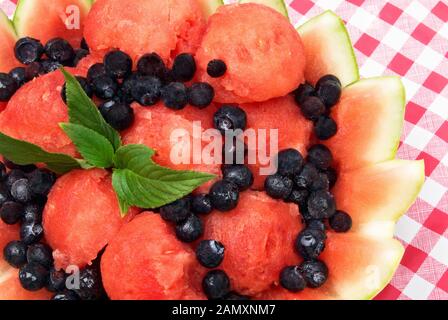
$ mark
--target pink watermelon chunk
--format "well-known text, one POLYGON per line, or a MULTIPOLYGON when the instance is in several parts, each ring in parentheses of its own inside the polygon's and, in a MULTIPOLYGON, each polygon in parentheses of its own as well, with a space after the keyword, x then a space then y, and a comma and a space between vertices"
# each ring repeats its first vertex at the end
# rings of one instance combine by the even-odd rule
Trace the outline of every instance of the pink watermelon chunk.
MULTIPOLYGON (((12 22, 8 18, 4 12, 0 9, 0 41, 1 45, 0 56, 0 72, 8 73, 11 69, 20 65, 20 63, 15 59, 14 52, 14 48, 17 38, 12 22)), ((0 101, 0 112, 2 109, 0 101)))

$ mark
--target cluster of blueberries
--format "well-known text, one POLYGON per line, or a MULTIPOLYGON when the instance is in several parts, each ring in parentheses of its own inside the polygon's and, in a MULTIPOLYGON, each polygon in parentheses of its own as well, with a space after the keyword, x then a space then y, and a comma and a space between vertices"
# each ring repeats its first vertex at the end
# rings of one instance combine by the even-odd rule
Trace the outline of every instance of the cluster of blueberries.
POLYGON ((45 288, 55 293, 53 299, 58 300, 95 299, 101 295, 101 281, 98 272, 93 267, 84 269, 80 273, 80 288, 75 290, 66 290, 66 274, 62 271, 54 270, 52 250, 48 245, 39 242, 43 239, 42 213, 47 200, 47 196, 56 180, 56 176, 51 172, 44 169, 38 169, 35 165, 19 166, 5 159, 4 163, 0 162, 0 217, 5 224, 11 225, 20 224, 20 240, 10 242, 3 249, 3 258, 12 266, 19 269, 19 280, 24 289, 31 291, 35 291, 45 288))

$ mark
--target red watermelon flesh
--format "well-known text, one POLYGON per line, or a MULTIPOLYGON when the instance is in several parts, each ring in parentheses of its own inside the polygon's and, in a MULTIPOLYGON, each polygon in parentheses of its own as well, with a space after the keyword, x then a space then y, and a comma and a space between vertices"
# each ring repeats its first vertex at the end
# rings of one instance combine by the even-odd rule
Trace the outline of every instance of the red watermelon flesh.
POLYGON ((140 215, 131 222, 123 227, 106 249, 101 261, 101 269, 104 286, 109 297, 114 300, 191 300, 206 299, 200 288, 200 280, 205 273, 204 269, 199 264, 192 249, 187 245, 180 242, 174 234, 173 227, 161 219, 160 215, 148 212, 140 215))
MULTIPOLYGON (((21 64, 15 59, 14 52, 14 48, 17 38, 12 22, 8 18, 4 12, 0 9, 0 41, 1 45, 0 56, 0 72, 7 73, 13 68, 18 66, 21 64)), ((2 109, 0 101, 0 112, 2 109)))

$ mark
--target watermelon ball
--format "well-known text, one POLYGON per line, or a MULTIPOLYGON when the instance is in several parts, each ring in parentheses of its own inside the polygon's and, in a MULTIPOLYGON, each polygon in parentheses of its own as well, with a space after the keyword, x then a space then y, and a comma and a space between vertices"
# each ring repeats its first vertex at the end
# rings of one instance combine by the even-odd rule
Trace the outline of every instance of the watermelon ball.
POLYGON ((21 225, 20 230, 20 239, 25 243, 29 245, 38 242, 43 238, 44 232, 43 226, 41 224, 30 222, 26 222, 21 225))
POLYGON ((300 266, 300 271, 307 283, 308 287, 315 288, 321 287, 328 279, 328 268, 323 261, 316 260, 307 261, 303 262, 300 266))
POLYGON ((207 268, 217 268, 222 262, 224 258, 225 249, 222 243, 218 241, 214 240, 202 240, 196 249, 196 256, 201 265, 207 268))
POLYGON ((307 189, 299 188, 297 189, 293 189, 293 190, 286 200, 288 202, 294 203, 298 205, 305 205, 309 195, 309 191, 307 189))
POLYGON ((12 184, 11 189, 11 194, 13 198, 17 201, 21 203, 26 203, 32 200, 33 195, 30 184, 28 179, 19 179, 12 184))
POLYGON ((29 291, 37 291, 45 287, 46 281, 47 283, 48 275, 49 271, 43 266, 37 263, 32 262, 27 264, 20 268, 19 275, 19 279, 21 284, 23 288, 29 291))
POLYGON ((103 76, 99 76, 92 80, 91 84, 94 94, 99 98, 105 100, 111 99, 117 94, 118 90, 118 82, 114 79, 112 77, 105 75, 101 75, 103 76))
POLYGON ((160 214, 162 218, 166 221, 177 223, 184 221, 189 217, 190 213, 190 197, 186 197, 181 199, 177 200, 170 204, 164 206, 160 208, 160 214))
POLYGON ((133 62, 129 55, 122 51, 118 50, 108 52, 105 56, 103 62, 105 67, 106 73, 110 76, 117 79, 122 79, 128 76, 132 71, 133 62))
POLYGON ((308 161, 316 166, 316 168, 321 169, 319 170, 324 170, 328 169, 331 165, 333 161, 333 156, 330 150, 325 146, 321 144, 319 144, 312 146, 308 151, 308 161))
POLYGON ((175 110, 180 110, 186 107, 188 103, 188 96, 187 89, 183 83, 179 82, 173 82, 162 88, 161 93, 161 99, 166 107, 175 110))
POLYGON ((104 286, 109 297, 114 300, 140 300, 149 299, 153 300, 200 299, 204 298, 200 288, 200 280, 204 271, 197 261, 193 249, 177 240, 171 226, 162 219, 159 215, 147 212, 140 215, 128 224, 124 226, 107 247, 101 259, 101 272, 104 286))
POLYGON ((19 268, 27 263, 27 245, 24 243, 20 241, 11 241, 4 247, 3 252, 3 256, 6 261, 12 266, 15 268, 19 268))
POLYGON ((189 89, 188 94, 189 102, 191 105, 202 109, 209 106, 213 101, 215 94, 214 88, 210 84, 203 82, 198 83, 194 83, 189 89))
POLYGON ((25 68, 23 67, 16 67, 9 72, 9 75, 15 80, 19 87, 26 83, 26 75, 25 68))
POLYGON ((223 176, 224 180, 229 181, 233 183, 239 187, 239 191, 244 191, 248 189, 253 185, 254 179, 253 175, 251 171, 247 166, 243 165, 224 165, 222 170, 223 172, 223 176))
POLYGON ((301 111, 303 115, 306 119, 315 121, 316 120, 326 112, 326 110, 325 106, 322 101, 318 98, 314 96, 310 96, 310 97, 305 98, 303 102, 300 106, 301 111))
POLYGON ((175 80, 182 82, 187 82, 193 79, 197 69, 196 64, 194 57, 190 54, 186 53, 182 53, 175 58, 173 64, 172 71, 171 69, 171 74, 175 80))
POLYGON ((204 226, 202 221, 197 215, 191 214, 183 221, 178 223, 175 229, 176 237, 181 241, 185 243, 191 243, 199 239, 203 235, 204 231, 204 226))
POLYGON ((0 101, 5 102, 9 101, 10 99, 18 89, 18 85, 14 78, 8 74, 4 73, 0 73, 0 101))
POLYGON ((18 40, 15 45, 14 51, 16 59, 23 64, 28 65, 33 62, 37 62, 41 58, 45 51, 43 46, 39 40, 30 37, 26 37, 18 40))
POLYGON ((294 93, 295 100, 296 102, 299 106, 302 105, 307 98, 315 95, 315 91, 314 87, 311 84, 307 83, 303 83, 305 84, 301 84, 297 90, 294 93))
POLYGON ((203 280, 202 285, 204 291, 207 296, 211 300, 215 300, 224 298, 228 294, 230 293, 230 279, 224 271, 220 270, 214 270, 207 273, 203 280))
POLYGON ((134 119, 134 112, 130 105, 126 103, 115 100, 110 100, 103 103, 99 106, 99 110, 101 114, 108 124, 112 126, 115 130, 121 131, 127 129, 132 126, 134 119))
POLYGON ((306 163, 303 167, 302 171, 294 176, 293 179, 294 181, 296 186, 300 188, 306 188, 310 189, 314 182, 319 176, 319 172, 314 165, 310 163, 306 163))
POLYGON ((0 216, 2 220, 5 224, 12 225, 13 225, 19 222, 22 217, 24 212, 24 208, 22 204, 12 201, 7 201, 1 206, 0 211, 0 216))
POLYGON ((239 107, 234 105, 223 105, 214 115, 214 127, 218 130, 223 134, 230 130, 244 130, 247 125, 247 116, 245 111, 239 107))
POLYGON ((214 59, 209 62, 207 66, 207 72, 210 77, 215 78, 223 77, 227 70, 227 66, 226 66, 225 62, 219 59, 214 59))
POLYGON ((65 291, 58 293, 55 294, 51 299, 51 300, 66 301, 76 301, 80 300, 79 296, 74 292, 70 290, 65 290, 65 291))
POLYGON ((337 104, 341 96, 342 90, 342 85, 340 81, 336 76, 332 75, 327 75, 318 80, 316 87, 316 94, 321 100, 327 108, 329 108, 337 104))
POLYGON ((242 103, 268 100, 272 98, 284 96, 295 90, 304 80, 304 71, 305 61, 304 48, 300 36, 287 19, 276 11, 263 5, 250 3, 221 6, 209 19, 207 29, 196 55, 196 59, 198 63, 198 75, 200 80, 210 83, 216 89, 216 101, 223 103, 242 103), (210 77, 207 72, 208 63, 215 58, 222 59, 228 67, 225 75, 219 78, 210 77))
POLYGON ((317 120, 314 125, 314 130, 316 137, 320 140, 327 140, 331 138, 336 135, 337 131, 337 125, 335 121, 330 117, 323 115, 325 116, 320 116, 317 120))
POLYGON ((53 263, 52 250, 48 245, 39 243, 40 244, 34 244, 29 246, 26 255, 28 263, 34 262, 40 264, 46 268, 50 268, 53 263))
POLYGON ((288 177, 277 174, 273 174, 275 175, 268 176, 265 181, 265 190, 268 195, 274 199, 287 199, 292 192, 293 188, 293 181, 288 177))
POLYGON ((277 158, 278 170, 278 174, 285 176, 291 176, 300 172, 302 168, 304 163, 304 159, 301 153, 294 149, 289 148, 284 150, 280 151, 277 158))
POLYGON ((311 217, 315 219, 320 219, 331 218, 335 214, 336 210, 336 205, 334 197, 327 191, 323 190, 318 190, 320 191, 312 192, 310 195, 307 202, 308 206, 308 211, 311 217))
POLYGON ((73 48, 68 41, 61 38, 53 38, 48 41, 45 46, 45 53, 47 57, 54 61, 58 62, 64 65, 69 64, 74 59, 75 53, 73 48))
POLYGON ((60 292, 64 290, 66 286, 66 278, 67 276, 64 271, 58 270, 57 270, 53 268, 49 270, 48 280, 46 285, 46 289, 51 292, 60 292))
POLYGON ((337 211, 330 219, 330 225, 332 229, 336 232, 343 233, 347 232, 351 229, 352 225, 352 219, 349 214, 343 211, 337 211))
POLYGON ((232 210, 237 206, 239 199, 240 194, 238 186, 234 183, 230 181, 225 180, 221 180, 216 182, 211 188, 210 193, 210 197, 213 208, 220 211, 224 212, 232 210))
POLYGON ((211 213, 213 209, 213 208, 210 196, 208 194, 200 193, 202 194, 195 195, 192 197, 191 202, 191 209, 193 213, 198 214, 206 215, 211 213))
POLYGON ((325 243, 326 237, 325 232, 315 229, 309 229, 307 228, 299 233, 296 240, 295 245, 295 250, 299 253, 301 257, 307 260, 312 259, 316 259, 323 251, 325 247, 325 243))
POLYGON ((134 85, 131 90, 131 94, 133 99, 143 106, 151 106, 155 104, 159 101, 161 93, 162 85, 161 80, 155 77, 149 76, 142 76, 135 80, 134 85))
POLYGON ((156 53, 144 54, 138 61, 137 64, 137 69, 139 74, 143 75, 156 77, 164 81, 167 76, 168 71, 166 66, 162 58, 156 53))
POLYGON ((306 287, 306 282, 302 275, 301 274, 299 268, 299 266, 290 266, 283 269, 280 275, 280 283, 282 287, 292 292, 299 292, 305 289, 306 287))
POLYGON ((87 79, 89 83, 91 83, 97 78, 102 76, 106 76, 106 72, 105 65, 102 63, 96 63, 89 67, 87 74, 87 79))
MULTIPOLYGON (((77 80, 88 97, 92 98, 93 96, 93 90, 88 81, 87 78, 79 76, 75 76, 76 80, 77 80)), ((61 97, 65 104, 66 102, 67 104, 66 89, 66 83, 64 83, 64 84, 61 91, 61 97)))

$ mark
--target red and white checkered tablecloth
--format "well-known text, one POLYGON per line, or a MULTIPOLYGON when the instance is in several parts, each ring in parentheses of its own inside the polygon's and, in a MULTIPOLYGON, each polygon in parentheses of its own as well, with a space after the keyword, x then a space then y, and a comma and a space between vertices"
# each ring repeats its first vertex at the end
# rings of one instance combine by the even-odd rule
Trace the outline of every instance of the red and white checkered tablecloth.
MULTIPOLYGON (((406 247, 405 255, 392 281, 376 299, 411 299, 416 300, 427 299, 448 300, 448 47, 448 2, 443 0, 288 0, 291 19, 297 25, 327 9, 335 11, 347 24, 360 66, 362 78, 387 74, 396 74, 401 76, 407 91, 408 103, 405 118, 405 125, 398 156, 404 159, 424 159, 426 164, 426 181, 418 200, 404 217, 398 222, 396 236, 406 247)), ((0 6, 9 15, 13 14, 16 0, 0 0, 0 6)))

